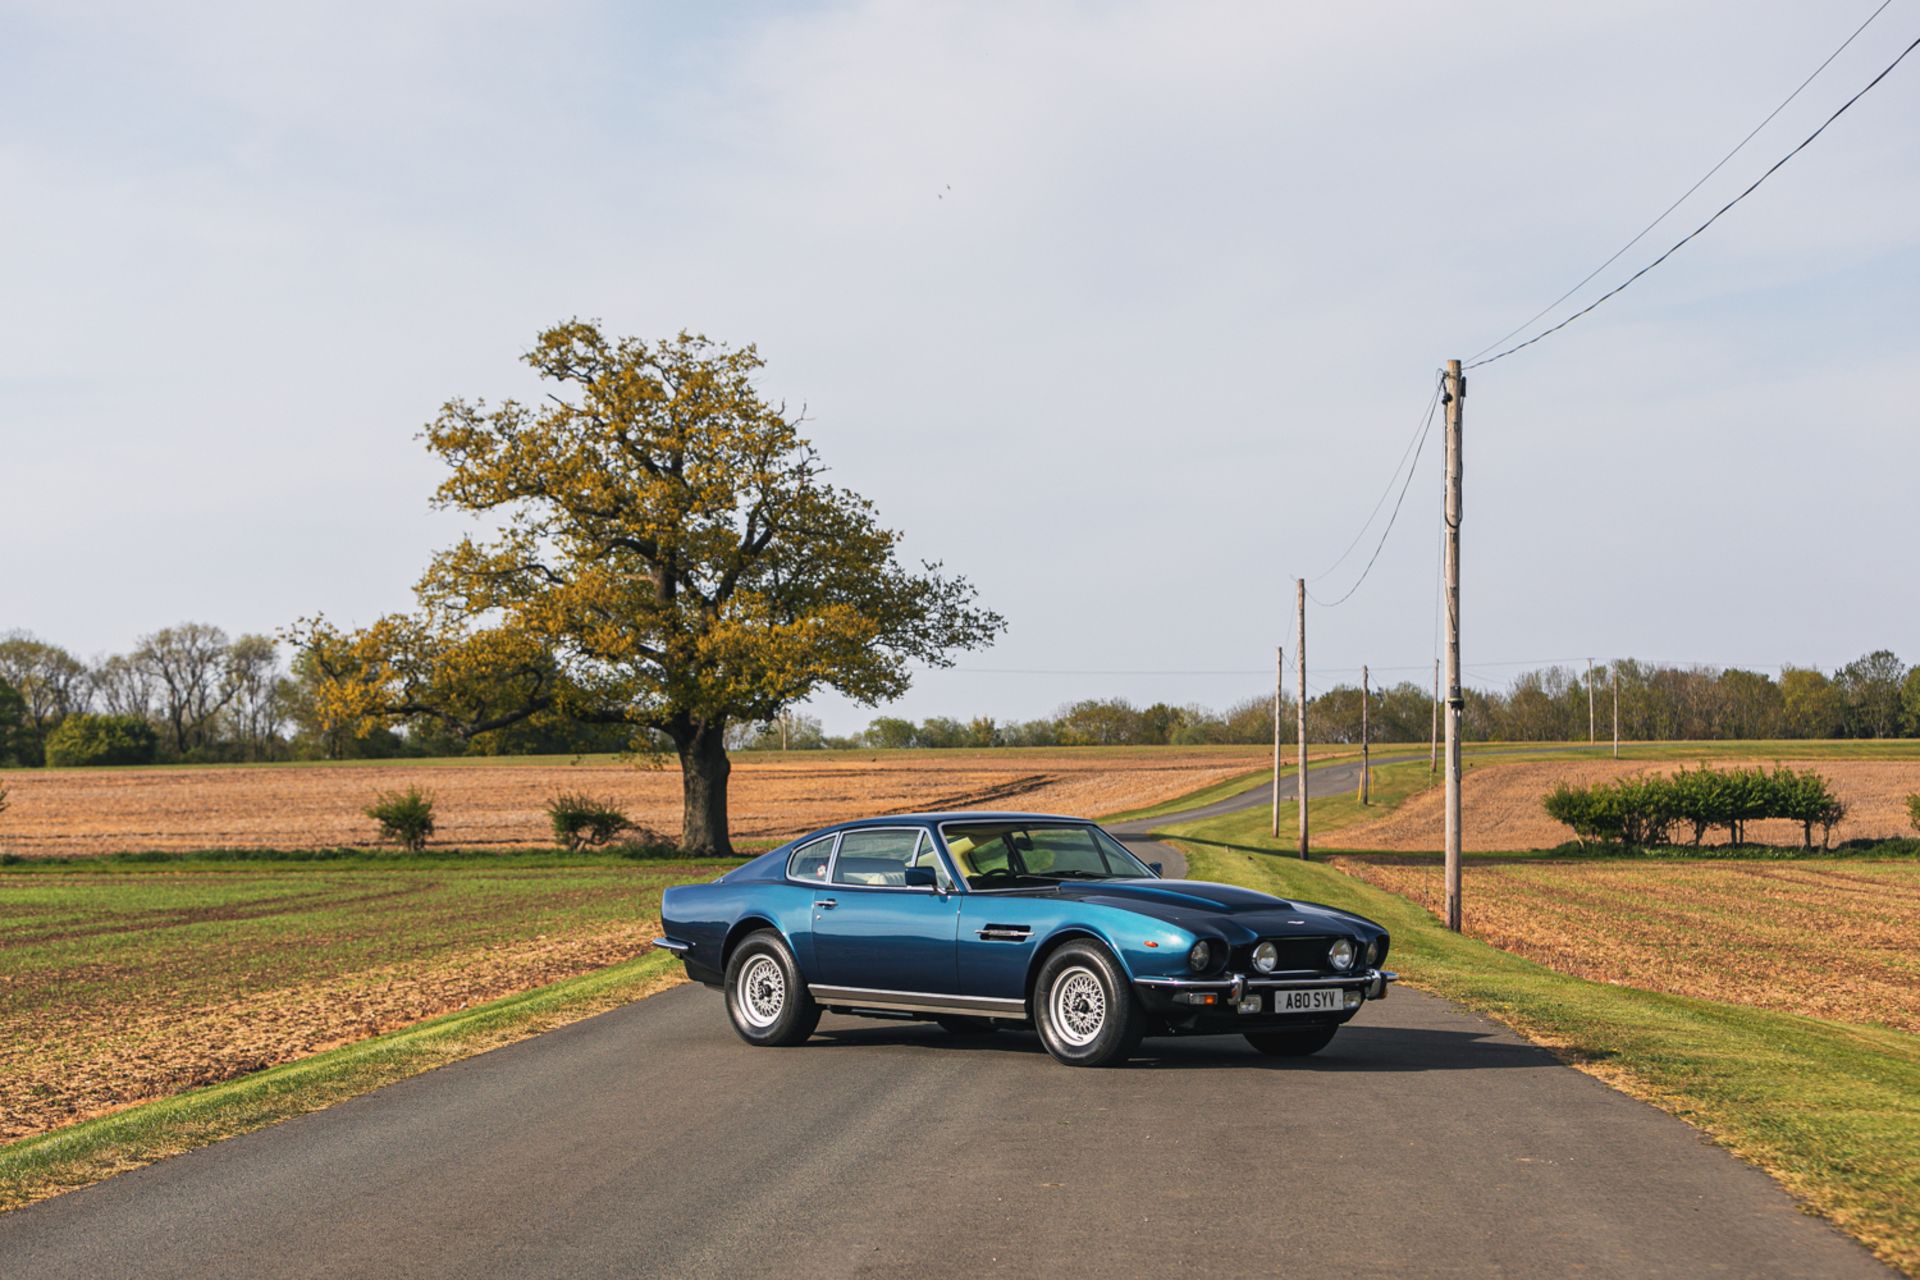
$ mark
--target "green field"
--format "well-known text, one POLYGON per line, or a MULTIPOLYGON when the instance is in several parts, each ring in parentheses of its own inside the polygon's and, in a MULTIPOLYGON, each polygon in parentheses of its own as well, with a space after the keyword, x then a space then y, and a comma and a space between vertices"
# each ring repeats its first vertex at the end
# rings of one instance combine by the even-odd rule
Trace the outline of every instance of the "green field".
MULTIPOLYGON (((500 999, 597 974, 606 980, 587 992, 629 991, 661 967, 630 968, 645 955, 664 886, 710 876, 734 863, 633 860, 602 854, 384 856, 362 852, 299 861, 252 856, 20 865, 0 872, 0 1138, 27 1139, 0 1149, 0 1208, 73 1182, 79 1173, 49 1173, 49 1152, 74 1151, 74 1130, 55 1142, 33 1136, 149 1099, 220 1084, 224 1102, 163 1113, 196 1117, 198 1139, 164 1137, 164 1125, 135 1124, 145 1106, 90 1122, 93 1134, 137 1132, 143 1149, 177 1148, 297 1111, 497 1041, 520 1014, 459 1019, 500 999), (452 1014, 455 1024, 371 1056, 325 1051, 452 1014), (302 1069, 253 1094, 222 1084, 303 1059, 302 1069)), ((530 1017, 586 1008, 581 988, 565 999, 512 1006, 530 1017)), ((136 1156, 96 1138, 83 1167, 116 1166, 136 1156)))

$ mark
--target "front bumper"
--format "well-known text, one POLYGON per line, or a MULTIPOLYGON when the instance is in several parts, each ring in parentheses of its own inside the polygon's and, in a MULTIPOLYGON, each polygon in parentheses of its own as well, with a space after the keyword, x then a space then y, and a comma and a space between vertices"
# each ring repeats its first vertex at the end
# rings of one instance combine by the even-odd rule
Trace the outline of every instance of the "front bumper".
POLYGON ((1237 973, 1205 977, 1151 977, 1135 979, 1135 990, 1144 1008, 1166 1021, 1172 1029, 1197 1031, 1250 1030, 1293 1025, 1340 1023, 1350 1019, 1367 1000, 1384 998, 1397 972, 1369 969, 1351 974, 1304 977, 1270 977, 1237 973), (1308 1011, 1282 1011, 1277 1003, 1283 993, 1326 989, 1343 993, 1339 1006, 1308 1011))

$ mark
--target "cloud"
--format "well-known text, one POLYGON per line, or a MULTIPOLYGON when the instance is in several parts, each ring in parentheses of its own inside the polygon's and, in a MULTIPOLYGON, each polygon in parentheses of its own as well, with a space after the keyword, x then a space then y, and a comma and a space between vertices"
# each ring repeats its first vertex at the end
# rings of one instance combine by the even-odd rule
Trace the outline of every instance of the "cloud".
MULTIPOLYGON (((1258 669, 1291 625, 1290 579, 1332 561, 1381 491, 1444 358, 1483 344, 1580 277, 1704 170, 1845 34, 1818 6, 1662 6, 874 5, 716 9, 706 6, 15 7, 0 30, 1 236, 0 429, 29 484, 0 520, 25 565, 8 595, 21 623, 91 649, 191 613, 254 630, 313 609, 361 619, 393 607, 451 524, 423 510, 435 474, 412 434, 447 396, 523 392, 516 356, 542 324, 576 313, 648 335, 689 327, 763 348, 769 391, 800 404, 838 479, 872 495, 909 547, 973 577, 1014 629, 980 667, 1258 669), (110 514, 74 522, 76 493, 110 514)), ((1833 663, 1913 629, 1913 601, 1869 586, 1904 573, 1901 481, 1920 461, 1911 415, 1916 176, 1902 153, 1920 76, 1896 77, 1698 244, 1564 335, 1475 377, 1469 421, 1468 644, 1480 660, 1587 650, 1764 660, 1730 602, 1782 610, 1783 585, 1840 573, 1860 596, 1775 620, 1765 643, 1833 663)), ((1418 480, 1375 575, 1350 605, 1312 620, 1328 666, 1419 664, 1430 650, 1436 476, 1418 480)), ((924 681, 905 712, 1035 715, 1075 690, 1221 702, 1242 691, 1206 678, 1039 682, 953 672, 924 681)), ((1892 55, 1877 25, 1698 199, 1737 190, 1892 55)), ((831 704, 830 728, 866 714, 831 704)))

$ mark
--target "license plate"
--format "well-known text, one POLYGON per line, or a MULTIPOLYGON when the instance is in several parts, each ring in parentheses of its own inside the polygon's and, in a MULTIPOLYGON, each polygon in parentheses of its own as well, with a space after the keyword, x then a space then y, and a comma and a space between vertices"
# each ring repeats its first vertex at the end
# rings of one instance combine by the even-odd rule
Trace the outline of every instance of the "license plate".
POLYGON ((1274 993, 1274 1013, 1303 1013, 1340 1011, 1344 1009, 1344 992, 1337 988, 1310 988, 1291 990, 1279 990, 1274 993))

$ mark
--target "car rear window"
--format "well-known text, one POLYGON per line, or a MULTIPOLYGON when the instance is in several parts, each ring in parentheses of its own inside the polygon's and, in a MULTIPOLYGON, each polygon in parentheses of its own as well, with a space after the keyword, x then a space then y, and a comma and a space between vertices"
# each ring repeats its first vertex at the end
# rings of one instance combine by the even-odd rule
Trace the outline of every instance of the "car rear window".
POLYGON ((827 836, 808 842, 794 851, 788 861, 788 874, 791 879, 824 882, 833 847, 833 836, 827 836))

